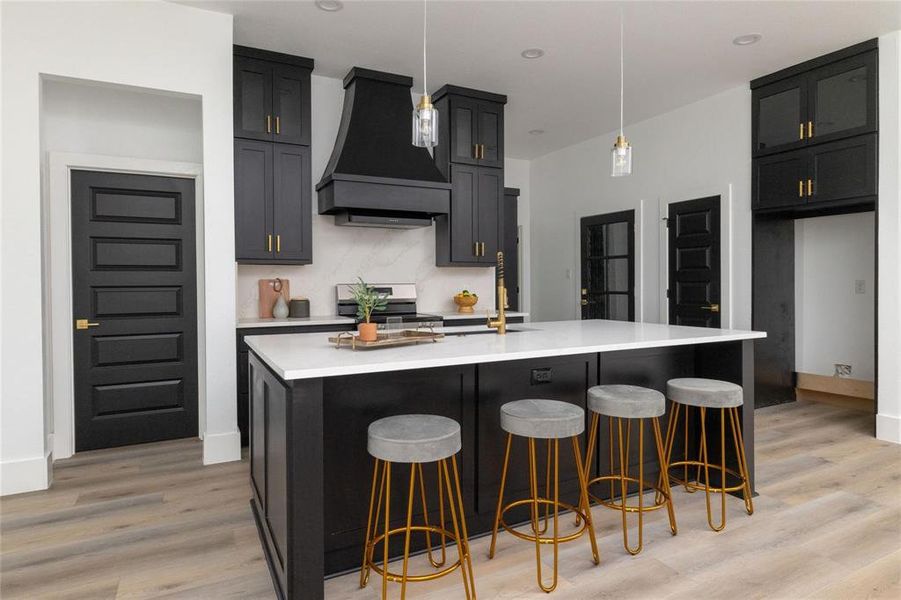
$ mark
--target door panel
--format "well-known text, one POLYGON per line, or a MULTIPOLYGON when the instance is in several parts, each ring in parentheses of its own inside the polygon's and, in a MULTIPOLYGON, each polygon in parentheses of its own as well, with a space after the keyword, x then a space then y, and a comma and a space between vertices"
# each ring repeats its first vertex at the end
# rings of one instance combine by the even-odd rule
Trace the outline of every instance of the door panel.
POLYGON ((482 263, 496 264, 497 260, 496 254, 500 247, 500 229, 503 192, 503 172, 497 169, 481 168, 478 171, 478 205, 477 219, 475 226, 477 230, 476 239, 481 245, 481 255, 478 260, 482 263))
POLYGON ((503 247, 505 263, 505 282, 507 289, 508 310, 519 311, 519 254, 518 219, 518 195, 508 193, 505 189, 503 204, 503 212, 502 228, 503 234, 503 247))
POLYGON ((808 197, 808 202, 821 202, 846 200, 877 195, 877 142, 876 135, 872 134, 820 145, 810 149, 810 177, 812 181, 812 195, 808 197))
POLYGON ((813 123, 812 142, 821 142, 876 131, 877 123, 877 78, 876 51, 872 51, 821 67, 811 72, 808 77, 810 109, 810 119, 813 123))
POLYGON ((311 206, 307 201, 311 184, 310 167, 310 147, 276 144, 274 150, 274 181, 273 230, 277 236, 274 257, 278 259, 298 261, 310 261, 312 257, 311 228, 311 206))
POLYGON ((479 162, 475 157, 475 144, 479 142, 477 136, 478 122, 478 104, 474 101, 463 98, 453 97, 450 104, 452 113, 451 118, 452 127, 451 132, 451 153, 450 160, 454 162, 475 165, 479 162))
POLYGON ((807 123, 807 99, 806 76, 802 75, 784 80, 753 90, 752 95, 752 120, 754 124, 752 146, 755 156, 799 147, 805 144, 806 131, 800 128, 807 123))
POLYGON ((273 145, 269 143, 235 139, 235 233, 236 261, 270 259, 274 256, 273 237, 273 145))
POLYGON ((197 435, 197 369, 194 181, 189 179, 81 171, 72 171, 73 319, 86 319, 99 325, 74 332, 75 417, 76 451, 197 435))
POLYGON ((808 176, 808 162, 806 150, 798 150, 792 152, 759 158, 753 161, 753 204, 755 209, 790 206, 804 204, 806 196, 805 183, 808 176))
POLYGON ((669 204, 668 222, 669 268, 669 324, 683 325, 720 328, 720 217, 719 196, 669 204))
POLYGON ((634 321, 634 290, 635 286, 634 263, 635 226, 633 210, 583 217, 580 222, 581 236, 581 319, 605 319, 634 321))
POLYGON ((474 263, 479 262, 474 249, 476 229, 475 223, 478 193, 478 168, 453 164, 451 168, 451 181, 452 185, 451 198, 450 226, 451 232, 451 255, 453 261, 470 261, 474 263))
POLYGON ((310 140, 309 124, 311 119, 310 96, 309 88, 310 82, 310 76, 308 70, 277 63, 274 67, 273 86, 273 118, 277 117, 278 121, 273 126, 273 140, 277 142, 310 145, 310 140))
POLYGON ((503 105, 491 103, 480 102, 478 106, 478 127, 477 142, 483 146, 483 155, 478 162, 481 166, 503 168, 503 105))
POLYGON ((233 109, 234 119, 234 137, 268 141, 272 139, 273 75, 271 65, 266 62, 244 57, 234 56, 234 105, 233 109))

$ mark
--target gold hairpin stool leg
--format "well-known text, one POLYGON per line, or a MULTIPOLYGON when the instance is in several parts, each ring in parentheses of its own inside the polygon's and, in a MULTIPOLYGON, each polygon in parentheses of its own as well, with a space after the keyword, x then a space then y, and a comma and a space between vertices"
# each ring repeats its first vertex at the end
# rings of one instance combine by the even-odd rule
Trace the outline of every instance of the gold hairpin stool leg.
POLYGON ((622 516, 623 542, 624 547, 632 556, 640 553, 643 547, 643 514, 666 507, 668 515, 671 533, 675 536, 678 532, 668 479, 660 476, 656 485, 646 482, 644 476, 644 459, 639 460, 638 477, 630 476, 628 471, 631 431, 631 421, 637 420, 639 456, 644 457, 644 437, 645 421, 650 420, 654 437, 655 451, 662 473, 667 472, 667 462, 658 419, 654 417, 631 419, 608 417, 610 474, 589 479, 591 463, 595 450, 600 415, 593 412, 584 475, 588 485, 587 502, 593 501, 602 506, 620 511, 622 516), (638 539, 636 545, 630 544, 629 536, 628 517, 629 513, 637 513, 638 539), (608 481, 610 485, 610 495, 607 500, 591 493, 592 486, 603 481, 608 481), (629 504, 627 499, 630 482, 638 484, 637 504, 629 504), (648 506, 644 504, 644 489, 655 490, 654 502, 648 506), (617 451, 618 469, 615 465, 613 448, 615 436, 618 441, 617 451), (623 420, 627 421, 624 435, 623 420))
POLYGON ((708 524, 713 531, 722 531, 726 525, 726 497, 728 493, 741 490, 746 511, 749 515, 753 514, 753 502, 750 490, 748 470, 741 429, 738 407, 718 408, 698 407, 700 419, 699 460, 688 460, 688 445, 686 441, 683 460, 670 462, 680 413, 685 423, 686 440, 688 435, 689 406, 674 402, 666 437, 665 454, 669 469, 682 467, 682 479, 667 470, 668 478, 661 477, 682 486, 689 492, 704 490, 708 524), (719 464, 710 464, 707 440, 707 415, 710 410, 718 410, 720 414, 719 430, 720 452, 719 464), (731 431, 735 455, 737 459, 737 471, 726 466, 726 422, 728 418, 731 431), (719 494, 721 513, 719 523, 714 523, 711 501, 711 494, 719 494), (710 486, 710 470, 719 470, 719 487, 710 486), (688 478, 688 469, 691 465, 697 468, 697 474, 693 481, 688 478), (728 476, 738 479, 738 484, 729 486, 727 482, 728 476), (703 469, 703 483, 700 474, 703 469))
POLYGON ((594 564, 599 564, 600 560, 590 511, 584 510, 588 503, 587 488, 578 436, 571 437, 572 448, 580 483, 579 507, 560 501, 559 496, 559 439, 547 439, 547 471, 545 481, 545 497, 539 496, 536 439, 527 437, 530 493, 529 497, 504 504, 504 494, 511 450, 513 434, 508 433, 492 536, 488 554, 490 559, 494 557, 498 531, 501 526, 509 533, 518 538, 535 544, 537 582, 542 591, 550 593, 557 587, 559 544, 578 539, 587 531, 590 542, 594 564), (526 505, 530 506, 530 534, 516 530, 504 520, 504 514, 512 508, 526 505), (578 530, 571 534, 559 535, 559 513, 561 508, 576 513, 578 530), (542 570, 541 545, 551 545, 553 550, 553 573, 549 584, 545 584, 542 570), (543 504, 545 513, 543 524, 540 509, 543 504), (548 522, 551 508, 553 512, 552 520, 548 522), (549 536, 545 535, 548 530, 554 532, 549 536), (553 498, 549 497, 553 485, 553 498), (551 463, 553 463, 553 473, 551 476, 551 463))
POLYGON ((455 456, 437 462, 439 505, 439 525, 429 524, 422 464, 410 463, 410 469, 405 526, 390 530, 390 512, 392 463, 384 460, 375 459, 373 473, 369 511, 360 577, 360 587, 366 587, 372 570, 382 576, 382 599, 388 598, 388 581, 401 583, 400 599, 405 599, 407 582, 428 581, 442 577, 459 568, 462 575, 466 600, 476 600, 474 580, 457 465, 455 456), (408 573, 411 535, 415 532, 425 533, 428 561, 438 572, 416 575, 408 573), (403 534, 404 550, 401 574, 388 570, 390 537, 403 534), (417 478, 421 505, 424 516, 422 525, 413 525, 413 508, 417 490, 417 478), (458 561, 446 566, 446 541, 449 537, 457 544, 458 561), (440 536, 441 552, 440 560, 433 555, 432 534, 440 536), (453 531, 447 530, 445 520, 445 500, 449 507, 453 531), (375 559, 375 549, 382 543, 382 560, 378 564, 375 559), (379 527, 383 509, 384 517, 380 534, 379 527), (452 466, 452 475, 448 464, 449 460, 452 466))

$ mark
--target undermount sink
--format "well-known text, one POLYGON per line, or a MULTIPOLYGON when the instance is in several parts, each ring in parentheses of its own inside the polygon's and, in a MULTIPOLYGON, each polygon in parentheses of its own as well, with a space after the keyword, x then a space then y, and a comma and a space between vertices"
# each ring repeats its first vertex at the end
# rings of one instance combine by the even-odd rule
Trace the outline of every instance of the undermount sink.
MULTIPOLYGON (((495 329, 491 329, 487 328, 480 330, 457 332, 449 332, 445 331, 445 336, 463 336, 476 335, 491 334, 498 335, 497 330, 495 329)), ((533 331, 535 329, 527 328, 507 328, 505 333, 513 333, 533 331)))

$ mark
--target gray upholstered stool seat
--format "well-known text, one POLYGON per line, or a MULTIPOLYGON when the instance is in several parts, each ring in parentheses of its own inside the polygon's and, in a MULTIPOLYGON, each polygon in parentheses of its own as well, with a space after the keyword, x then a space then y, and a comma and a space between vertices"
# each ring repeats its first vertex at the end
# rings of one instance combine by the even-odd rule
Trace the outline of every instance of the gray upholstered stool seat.
POLYGON ((572 437, 581 434, 584 430, 585 423, 584 410, 580 407, 566 402, 543 399, 524 399, 503 404, 500 410, 502 430, 524 437, 547 439, 556 439, 572 437))
POLYGON ((433 462, 451 457, 460 451, 462 445, 460 426, 455 420, 437 415, 411 414, 383 418, 372 423, 368 429, 368 451, 374 457, 385 461, 399 463, 422 463, 433 462))
POLYGON ((671 400, 680 404, 713 409, 730 408, 742 406, 743 402, 743 390, 741 386, 730 382, 700 378, 678 378, 667 381, 667 397, 671 400))
POLYGON ((588 406, 591 411, 607 416, 633 419, 652 418, 664 415, 666 406, 664 394, 656 390, 630 385, 601 385, 588 388, 588 406))

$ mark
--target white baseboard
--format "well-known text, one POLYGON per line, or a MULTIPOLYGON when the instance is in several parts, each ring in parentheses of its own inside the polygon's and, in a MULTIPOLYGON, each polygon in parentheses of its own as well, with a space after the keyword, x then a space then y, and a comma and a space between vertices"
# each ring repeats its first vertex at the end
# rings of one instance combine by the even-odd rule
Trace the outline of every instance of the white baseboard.
POLYGON ((876 421, 876 437, 880 440, 901 444, 901 417, 882 414, 877 414, 876 421))
POLYGON ((0 496, 15 494, 48 489, 51 479, 52 455, 49 451, 46 455, 27 459, 0 462, 0 496))
POLYGON ((241 445, 240 432, 236 430, 232 432, 218 433, 211 433, 207 432, 202 436, 203 440, 203 464, 207 465, 233 461, 237 461, 241 459, 241 445))

